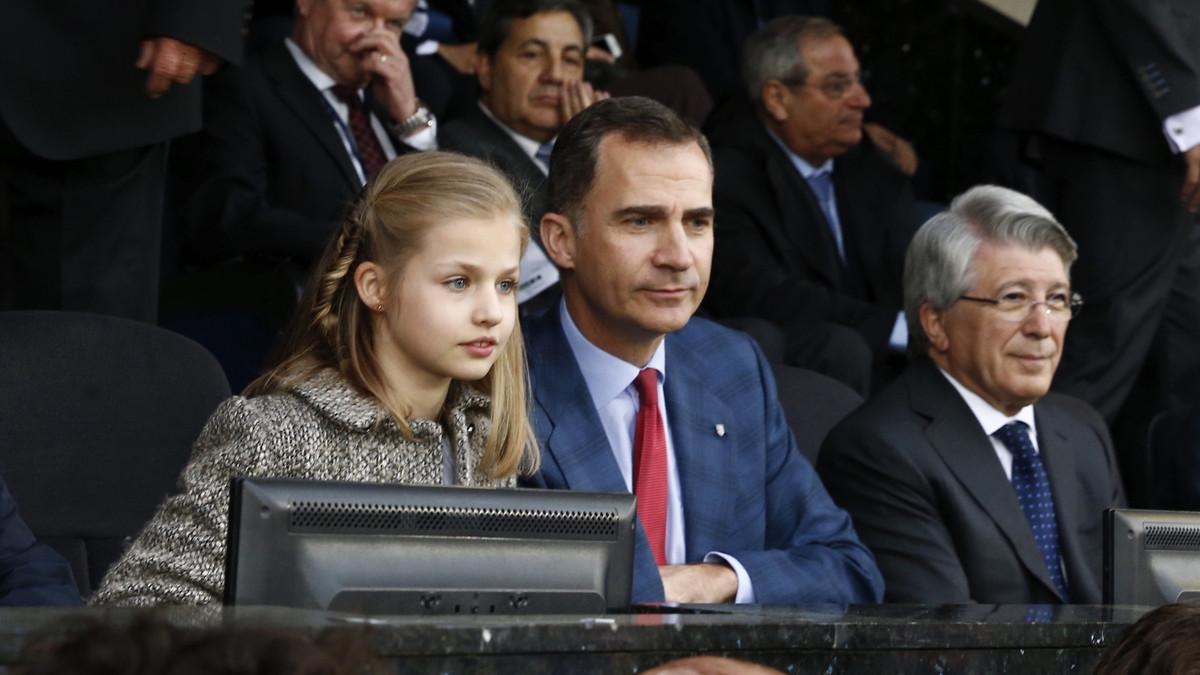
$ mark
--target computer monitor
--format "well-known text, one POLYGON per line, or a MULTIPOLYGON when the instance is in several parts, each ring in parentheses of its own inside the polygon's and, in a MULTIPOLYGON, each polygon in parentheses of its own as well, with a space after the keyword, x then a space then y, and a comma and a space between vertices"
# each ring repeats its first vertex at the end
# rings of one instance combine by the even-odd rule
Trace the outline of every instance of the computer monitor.
POLYGON ((636 499, 629 493, 595 493, 532 489, 489 489, 239 478, 232 481, 226 565, 225 604, 286 606, 376 614, 510 614, 599 613, 627 611, 630 601, 636 499))
POLYGON ((1200 513, 1195 512, 1110 509, 1105 514, 1105 604, 1156 605, 1200 599, 1200 513))

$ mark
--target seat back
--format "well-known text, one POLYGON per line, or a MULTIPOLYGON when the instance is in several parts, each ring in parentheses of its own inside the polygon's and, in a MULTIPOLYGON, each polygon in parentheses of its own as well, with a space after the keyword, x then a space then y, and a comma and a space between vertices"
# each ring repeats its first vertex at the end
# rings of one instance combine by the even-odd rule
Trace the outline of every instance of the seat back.
POLYGON ((808 370, 788 365, 774 364, 773 368, 778 390, 778 397, 789 425, 803 454, 815 465, 820 447, 829 431, 863 402, 863 398, 850 387, 830 377, 808 370))
POLYGON ((81 592, 86 598, 173 486, 204 423, 230 391, 219 363, 198 344, 158 327, 125 319, 88 314, 44 311, 0 311, 0 470, 17 501, 22 516, 39 539, 57 549, 71 562, 81 592))

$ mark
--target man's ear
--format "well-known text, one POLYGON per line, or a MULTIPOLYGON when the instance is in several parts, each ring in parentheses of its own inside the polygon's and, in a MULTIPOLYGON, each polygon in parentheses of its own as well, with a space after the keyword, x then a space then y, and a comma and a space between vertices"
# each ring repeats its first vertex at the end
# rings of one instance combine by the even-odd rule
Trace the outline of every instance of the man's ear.
POLYGON ((476 73, 480 88, 485 96, 490 94, 492 90, 492 81, 493 67, 492 56, 480 50, 476 64, 476 73))
POLYGON ((778 80, 769 80, 763 83, 760 94, 763 106, 768 117, 776 123, 782 123, 789 117, 786 103, 791 94, 790 88, 778 80))
POLYGON ((542 216, 540 227, 542 245, 550 259, 559 267, 565 269, 573 269, 575 265, 575 258, 577 241, 575 227, 567 217, 561 214, 549 212, 542 216))
POLYGON ((376 263, 367 261, 359 264, 355 270, 353 278, 358 296, 370 311, 380 311, 379 307, 387 308, 387 286, 383 271, 376 263))
POLYGON ((936 352, 943 353, 949 349, 949 339, 944 326, 945 314, 944 310, 938 310, 928 303, 923 303, 919 311, 920 321, 931 348, 936 352))
POLYGON ((296 0, 295 7, 296 5, 295 13, 299 16, 307 16, 315 0, 296 0))

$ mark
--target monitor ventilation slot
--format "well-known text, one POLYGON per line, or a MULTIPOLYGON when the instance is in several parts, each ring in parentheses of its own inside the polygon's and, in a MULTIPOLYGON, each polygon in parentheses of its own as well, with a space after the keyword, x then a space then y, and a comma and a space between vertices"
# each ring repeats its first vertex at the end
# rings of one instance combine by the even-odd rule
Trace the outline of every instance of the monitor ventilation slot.
POLYGON ((1169 550, 1200 550, 1200 527, 1195 526, 1173 525, 1154 523, 1147 523, 1144 528, 1144 545, 1146 549, 1169 550))
POLYGON ((370 533, 442 536, 457 535, 492 537, 533 537, 607 540, 617 538, 619 518, 615 512, 449 507, 367 504, 347 502, 290 502, 289 507, 289 530, 330 533, 370 533))

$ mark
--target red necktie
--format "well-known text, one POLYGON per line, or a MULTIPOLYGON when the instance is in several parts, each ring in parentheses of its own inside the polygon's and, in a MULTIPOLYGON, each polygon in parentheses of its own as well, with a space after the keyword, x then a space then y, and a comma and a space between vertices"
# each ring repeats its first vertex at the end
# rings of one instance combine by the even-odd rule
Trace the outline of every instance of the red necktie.
POLYGON ((658 403, 657 371, 651 367, 641 370, 635 381, 640 401, 637 417, 633 456, 634 490, 638 503, 638 516, 658 565, 666 564, 665 554, 668 488, 666 438, 658 403))
POLYGON ((357 89, 344 85, 335 85, 332 89, 335 96, 349 107, 349 127, 366 180, 372 180, 386 163, 386 156, 371 126, 369 113, 364 106, 357 89))

